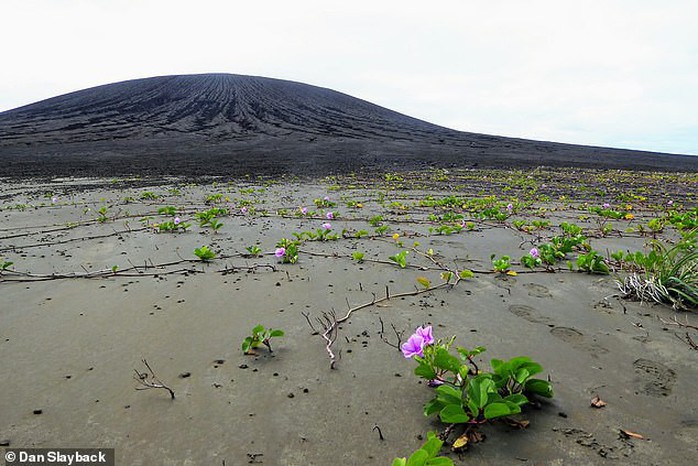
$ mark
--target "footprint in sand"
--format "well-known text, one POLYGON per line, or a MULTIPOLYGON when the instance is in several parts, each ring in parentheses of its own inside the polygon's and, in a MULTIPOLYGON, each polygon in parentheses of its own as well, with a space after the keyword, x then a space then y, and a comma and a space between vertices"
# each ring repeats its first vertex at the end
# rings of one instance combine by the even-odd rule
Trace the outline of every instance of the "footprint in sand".
POLYGON ((555 327, 550 330, 551 334, 557 338, 569 344, 579 350, 587 351, 591 353, 592 357, 596 357, 600 354, 607 354, 609 350, 595 343, 587 343, 585 335, 580 331, 576 329, 568 327, 555 327))
POLYGON ((646 359, 641 358, 634 361, 633 365, 635 372, 641 376, 643 384, 642 389, 645 394, 657 397, 664 396, 668 396, 671 392, 676 379, 676 374, 674 370, 669 368, 661 363, 646 359))
POLYGON ((550 292, 548 288, 542 285, 534 283, 528 283, 523 286, 528 289, 528 295, 533 297, 542 298, 552 298, 552 294, 550 292))
POLYGON ((553 326, 554 324, 551 319, 540 315, 533 307, 526 305, 518 304, 514 304, 509 306, 509 311, 515 315, 533 323, 543 324, 553 326))

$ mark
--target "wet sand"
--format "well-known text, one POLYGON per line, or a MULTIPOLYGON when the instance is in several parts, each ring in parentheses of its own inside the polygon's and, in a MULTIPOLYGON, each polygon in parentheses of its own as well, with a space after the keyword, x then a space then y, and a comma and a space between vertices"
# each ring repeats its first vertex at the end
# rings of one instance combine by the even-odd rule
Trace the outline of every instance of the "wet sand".
MULTIPOLYGON (((1 189, 0 259, 15 262, 0 278, 0 358, 0 437, 15 447, 114 447, 118 464, 330 464, 386 464, 417 449, 428 431, 446 427, 421 413, 434 392, 412 374, 415 364, 381 339, 396 342, 391 325, 408 336, 416 326, 429 322, 440 339, 457 335, 456 345, 487 347, 480 361, 526 355, 541 363, 554 385, 556 397, 524 412, 531 425, 522 431, 497 422, 482 428, 487 440, 462 454, 445 452, 458 464, 691 464, 698 453, 698 402, 693 393, 698 381, 697 353, 682 338, 687 329, 661 322, 686 318, 669 307, 620 299, 613 275, 604 276, 568 271, 563 261, 556 272, 528 272, 515 262, 536 243, 557 234, 562 221, 582 225, 596 251, 640 250, 649 238, 626 230, 651 218, 668 197, 690 208, 695 201, 695 181, 662 181, 665 188, 646 193, 640 188, 658 183, 651 175, 628 176, 614 193, 596 194, 591 171, 543 188, 545 173, 530 172, 541 193, 504 222, 481 220, 463 210, 476 227, 450 235, 437 235, 429 215, 444 215, 440 208, 420 205, 421 200, 454 194, 466 198, 525 199, 525 188, 501 190, 509 172, 469 172, 434 175, 422 173, 387 182, 347 177, 310 180, 216 180, 74 179, 4 182, 1 189), (389 300, 353 313, 341 326, 333 349, 338 357, 333 370, 324 343, 305 322, 332 311, 343 316, 349 308, 383 296, 417 290, 417 276, 439 284, 440 267, 412 250, 403 270, 387 258, 417 243, 419 252, 432 248, 439 263, 473 270, 476 276, 451 288, 389 300), (339 214, 331 222, 333 232, 367 230, 369 237, 303 243, 297 264, 281 264, 273 253, 278 240, 295 232, 321 229, 329 209, 339 214), (618 201, 622 192, 645 196, 632 202, 634 219, 613 221, 614 230, 608 237, 593 237, 598 221, 582 206, 618 201), (244 355, 239 346, 252 327, 259 323, 286 331, 285 337, 273 340, 273 354, 261 348, 256 356, 244 355), (176 393, 175 401, 163 390, 138 391, 133 369, 143 370, 142 357, 176 393), (230 210, 218 232, 198 225, 193 213, 207 209, 206 196, 222 194, 213 205, 230 210), (156 213, 159 207, 172 205, 191 226, 186 233, 156 233, 151 225, 170 218, 156 213), (531 236, 512 227, 514 219, 546 218, 552 226, 531 236), (493 273, 490 254, 512 256, 517 277, 493 273), (192 251, 206 244, 219 256, 205 264, 192 251), (380 214, 390 229, 378 237, 368 219, 380 214), (312 201, 327 196, 337 207, 317 209, 312 201), (589 407, 594 394, 608 403, 602 410, 589 407), (640 433, 645 439, 624 439, 619 429, 640 433), (248 257, 246 247, 258 244, 261 257, 248 257), (366 261, 357 264, 350 254, 364 251, 366 261), (107 206, 106 222, 96 222, 101 206, 107 206), (299 207, 307 207, 315 216, 298 216, 299 207), (158 199, 142 199, 144 191, 156 194, 158 199)), ((668 228, 660 237, 674 240, 677 233, 668 228)))

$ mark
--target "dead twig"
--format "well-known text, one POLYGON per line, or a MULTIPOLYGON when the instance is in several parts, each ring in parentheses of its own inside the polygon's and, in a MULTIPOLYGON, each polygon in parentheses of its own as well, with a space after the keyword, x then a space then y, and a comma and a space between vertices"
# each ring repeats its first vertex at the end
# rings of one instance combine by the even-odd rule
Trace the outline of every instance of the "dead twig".
POLYGON ((396 337, 397 343, 392 343, 385 335, 384 323, 381 317, 379 317, 379 321, 381 326, 379 333, 381 340, 389 346, 395 348, 400 352, 403 337, 404 335, 404 331, 398 331, 393 323, 391 323, 391 327, 396 337))
POLYGON ((143 358, 142 362, 148 370, 148 372, 140 372, 136 369, 134 369, 135 374, 134 378, 142 387, 136 387, 136 390, 157 389, 164 389, 168 391, 172 399, 175 400, 175 394, 173 390, 162 382, 157 376, 145 358, 143 358))

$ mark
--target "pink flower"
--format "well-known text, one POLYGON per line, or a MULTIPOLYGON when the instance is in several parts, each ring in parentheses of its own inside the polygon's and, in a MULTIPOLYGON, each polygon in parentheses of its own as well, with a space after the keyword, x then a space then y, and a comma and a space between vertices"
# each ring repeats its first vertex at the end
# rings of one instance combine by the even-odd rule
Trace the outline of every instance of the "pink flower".
POLYGON ((324 201, 329 201, 329 197, 327 196, 325 196, 324 199, 324 201))
POLYGON ((669 200, 667 203, 668 206, 672 206, 673 204, 673 200, 669 200))
POLYGON ((533 247, 530 251, 530 255, 534 258, 539 258, 539 252, 537 248, 535 247, 533 247))
POLYGON ((327 223, 322 224, 322 228, 326 230, 330 230, 332 227, 330 223, 329 222, 325 222, 327 223))
POLYGON ((241 213, 244 214, 248 212, 248 208, 244 206, 240 210, 241 213))
POLYGON ((510 215, 513 211, 513 203, 512 205, 511 203, 507 205, 507 210, 510 215))
POLYGON ((609 209, 611 207, 609 203, 604 203, 602 206, 603 209, 609 209))
POLYGON ((421 336, 417 334, 412 334, 408 340, 408 341, 401 346, 401 350, 405 358, 411 358, 415 356, 423 357, 424 340, 421 336))
POLYGON ((58 198, 55 196, 53 196, 51 200, 53 204, 57 203, 58 198))
POLYGON ((334 219, 334 215, 332 211, 326 213, 326 217, 329 221, 330 220, 334 219))
POLYGON ((299 210, 301 210, 302 215, 307 215, 308 213, 308 209, 307 207, 303 207, 299 210))
POLYGON ((181 221, 180 217, 175 217, 174 220, 174 224, 177 225, 181 222, 181 221))
POLYGON ((427 326, 425 327, 418 327, 415 332, 415 336, 416 335, 420 336, 423 340, 425 345, 430 345, 434 343, 434 339, 432 333, 432 326, 427 326))
POLYGON ((285 248, 281 247, 279 248, 277 248, 275 252, 275 256, 278 258, 280 258, 284 256, 286 252, 285 248))

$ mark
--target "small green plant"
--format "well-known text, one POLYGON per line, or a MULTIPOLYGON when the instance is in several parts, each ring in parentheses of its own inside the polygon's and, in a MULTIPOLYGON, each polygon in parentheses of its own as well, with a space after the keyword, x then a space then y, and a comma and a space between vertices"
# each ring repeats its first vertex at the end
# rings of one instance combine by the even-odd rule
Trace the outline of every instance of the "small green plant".
POLYGON ((254 246, 248 246, 246 249, 250 257, 258 257, 260 256, 262 251, 261 248, 256 245, 252 245, 254 246))
POLYGON ((330 201, 328 197, 324 197, 323 199, 314 199, 313 202, 317 208, 329 208, 337 206, 335 202, 330 201))
POLYGON ((13 264, 13 262, 11 261, 3 261, 1 262, 0 263, 0 274, 1 276, 3 272, 9 270, 9 266, 10 268, 13 264))
POLYGON ((242 343, 241 348, 244 354, 252 354, 252 350, 259 347, 262 344, 267 347, 270 353, 273 352, 270 340, 274 337, 280 337, 284 336, 284 331, 279 329, 267 329, 261 324, 254 327, 251 335, 246 337, 242 343))
POLYGON ((523 266, 528 268, 532 270, 541 265, 543 260, 540 257, 540 251, 535 247, 530 250, 529 254, 522 257, 520 261, 523 266))
POLYGON ((371 226, 373 227, 377 227, 381 225, 383 220, 383 218, 381 215, 378 215, 371 217, 368 221, 371 226))
POLYGON ((394 262, 402 268, 405 268, 407 264, 406 261, 406 256, 407 256, 409 252, 408 250, 404 250, 394 255, 389 257, 390 260, 394 262))
POLYGON ((579 255, 576 260, 577 267, 582 271, 589 273, 608 275, 611 272, 603 257, 595 251, 591 249, 588 253, 579 255))
POLYGON ((295 264, 298 260, 299 251, 298 250, 298 246, 300 245, 300 241, 283 238, 276 244, 275 256, 280 259, 284 263, 295 264))
POLYGON ((394 459, 392 466, 453 466, 453 462, 450 458, 442 456, 436 456, 439 452, 444 442, 436 436, 432 431, 427 434, 427 441, 408 458, 403 457, 394 459))
POLYGON ((510 274, 511 262, 511 258, 507 255, 503 255, 500 259, 495 259, 497 254, 492 254, 490 257, 493 265, 494 271, 499 273, 506 274, 510 274))
POLYGON ((389 226, 387 225, 382 225, 376 228, 375 227, 375 231, 378 236, 381 236, 389 230, 389 226))
POLYGON ((143 200, 156 200, 160 198, 161 197, 157 194, 151 191, 146 191, 142 193, 141 192, 140 198, 143 200))
POLYGON ((205 203, 208 204, 214 204, 219 202, 222 200, 223 196, 220 192, 215 194, 207 195, 205 199, 205 203))
POLYGON ((357 251, 353 253, 352 254, 352 259, 360 263, 362 263, 364 258, 364 253, 362 252, 357 251))
POLYGON ((216 255, 209 247, 204 245, 199 248, 194 249, 194 254, 201 260, 205 262, 213 259, 217 256, 216 255))
POLYGON ((158 214, 162 215, 171 216, 175 216, 176 214, 176 208, 173 206, 166 206, 158 208, 158 214))
POLYGON ((217 219, 213 218, 209 221, 209 225, 212 230, 213 230, 215 234, 224 224, 220 221, 217 219))
POLYGON ((99 216, 98 216, 96 220, 100 223, 104 223, 108 221, 110 219, 107 217, 108 209, 106 206, 102 206, 98 211, 99 216))

